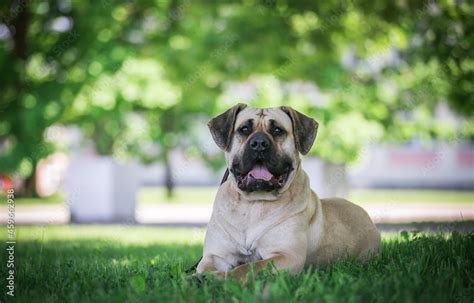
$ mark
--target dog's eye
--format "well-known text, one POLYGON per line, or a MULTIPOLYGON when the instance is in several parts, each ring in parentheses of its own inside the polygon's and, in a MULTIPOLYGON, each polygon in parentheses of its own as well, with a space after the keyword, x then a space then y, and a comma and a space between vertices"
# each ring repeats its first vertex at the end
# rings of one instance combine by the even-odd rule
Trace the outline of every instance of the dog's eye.
POLYGON ((284 133, 283 129, 282 129, 278 127, 274 127, 272 131, 273 135, 276 136, 282 135, 284 133))
POLYGON ((243 126, 239 129, 239 133, 243 135, 247 135, 250 134, 251 130, 249 126, 243 126))

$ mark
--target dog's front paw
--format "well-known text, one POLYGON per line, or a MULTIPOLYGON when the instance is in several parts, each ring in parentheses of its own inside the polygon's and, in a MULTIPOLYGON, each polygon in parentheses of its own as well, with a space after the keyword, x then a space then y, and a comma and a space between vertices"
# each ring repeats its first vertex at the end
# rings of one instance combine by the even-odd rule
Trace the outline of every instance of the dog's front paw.
POLYGON ((191 284, 200 286, 202 284, 206 282, 207 282, 208 278, 207 278, 206 274, 202 273, 195 273, 188 277, 188 280, 191 284))
POLYGON ((211 272, 196 273, 192 275, 187 279, 193 284, 200 285, 207 282, 212 279, 215 278, 219 279, 224 280, 227 278, 227 274, 224 272, 213 271, 211 272))

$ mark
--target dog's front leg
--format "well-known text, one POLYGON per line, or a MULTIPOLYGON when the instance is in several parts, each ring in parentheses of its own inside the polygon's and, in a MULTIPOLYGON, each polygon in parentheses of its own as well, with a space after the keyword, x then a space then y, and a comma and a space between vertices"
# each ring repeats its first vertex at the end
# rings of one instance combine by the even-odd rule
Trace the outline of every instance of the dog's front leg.
POLYGON ((225 279, 227 278, 231 268, 232 268, 231 264, 227 263, 224 258, 219 257, 215 255, 204 255, 198 265, 197 264, 196 272, 193 276, 198 278, 201 283, 204 277, 203 274, 207 272, 213 276, 221 279, 225 279))
POLYGON ((231 262, 230 264, 229 258, 221 257, 217 255, 207 254, 205 254, 202 259, 199 263, 196 269, 197 273, 208 272, 222 272, 222 273, 230 271, 233 266, 231 262))
POLYGON ((198 265, 196 269, 197 273, 201 273, 205 271, 215 271, 217 270, 214 264, 212 257, 208 255, 204 255, 198 265))
POLYGON ((227 274, 227 276, 231 276, 235 280, 241 283, 245 283, 252 266, 253 266, 253 271, 252 273, 254 277, 260 271, 267 268, 268 264, 273 263, 273 271, 279 270, 283 270, 288 272, 292 274, 296 274, 300 272, 304 266, 305 261, 304 259, 294 255, 279 254, 266 259, 258 261, 253 264, 244 264, 236 267, 227 274))

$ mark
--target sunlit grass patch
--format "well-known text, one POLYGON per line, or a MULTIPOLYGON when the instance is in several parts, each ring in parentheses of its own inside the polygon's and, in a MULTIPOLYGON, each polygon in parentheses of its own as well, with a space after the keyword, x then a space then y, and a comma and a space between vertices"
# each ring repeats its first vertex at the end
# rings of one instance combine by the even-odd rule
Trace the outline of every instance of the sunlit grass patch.
POLYGON ((145 245, 154 243, 169 244, 179 243, 182 244, 201 244, 204 239, 205 228, 162 228, 146 227, 134 225, 43 225, 41 226, 20 226, 17 230, 17 234, 20 241, 39 241, 43 242, 56 241, 73 241, 84 240, 88 241, 103 240, 125 244, 145 245))
MULTIPOLYGON (((358 204, 373 203, 397 203, 408 204, 412 203, 416 204, 423 203, 474 203, 474 191, 438 190, 428 190, 392 189, 354 189, 349 192, 348 199, 358 204)), ((195 187, 186 186, 174 188, 173 197, 168 197, 165 187, 141 187, 137 194, 137 204, 142 206, 153 204, 168 204, 172 205, 181 204, 191 204, 210 205, 213 203, 217 190, 217 186, 203 187, 195 187)), ((57 194, 46 198, 23 198, 17 197, 15 201, 17 205, 32 205, 47 204, 52 205, 64 203, 65 199, 61 194, 57 194)), ((4 194, 0 193, 0 205, 6 201, 4 194)))
MULTIPOLYGON (((400 203, 404 204, 433 203, 474 203, 474 191, 438 190, 425 190, 419 189, 415 190, 405 189, 354 189, 349 192, 348 199, 358 204, 373 203, 400 203)), ((143 187, 139 192, 137 200, 141 205, 154 203, 175 204, 183 203, 202 204, 212 204, 218 187, 177 187, 172 198, 167 197, 165 188, 161 187, 143 187)))

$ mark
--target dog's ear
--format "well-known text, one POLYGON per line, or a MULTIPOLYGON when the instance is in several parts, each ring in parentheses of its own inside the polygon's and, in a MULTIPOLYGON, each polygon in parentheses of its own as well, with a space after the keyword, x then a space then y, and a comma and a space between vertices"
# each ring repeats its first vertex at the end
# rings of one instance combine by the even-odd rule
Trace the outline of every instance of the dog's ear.
POLYGON ((312 146, 316 136, 319 124, 313 119, 297 111, 290 107, 282 106, 281 108, 290 118, 292 122, 293 126, 293 133, 295 141, 296 146, 298 150, 301 154, 306 155, 310 150, 312 146))
POLYGON ((215 117, 209 121, 208 126, 210 130, 212 136, 218 147, 222 149, 223 151, 227 151, 231 143, 234 126, 238 113, 248 105, 241 103, 239 103, 223 113, 215 117))

